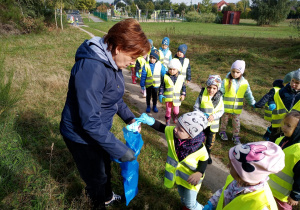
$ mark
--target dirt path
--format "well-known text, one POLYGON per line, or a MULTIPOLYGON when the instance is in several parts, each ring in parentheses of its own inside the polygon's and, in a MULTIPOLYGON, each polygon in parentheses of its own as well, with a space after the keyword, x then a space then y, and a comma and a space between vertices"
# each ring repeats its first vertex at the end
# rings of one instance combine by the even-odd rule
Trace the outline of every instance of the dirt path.
MULTIPOLYGON (((213 192, 223 187, 227 176, 229 172, 226 166, 218 159, 212 155, 213 163, 207 167, 203 184, 207 187, 213 192)), ((146 105, 145 101, 146 99, 142 97, 141 91, 139 84, 132 84, 131 77, 131 72, 124 68, 123 73, 125 84, 125 93, 124 97, 126 97, 131 104, 138 108, 140 114, 144 113, 146 109, 146 105)), ((243 109, 241 116, 241 121, 243 124, 254 125, 259 125, 265 129, 268 127, 268 123, 263 119, 258 116, 258 115, 250 113, 243 109)), ((165 109, 162 104, 158 102, 157 105, 159 112, 157 113, 151 112, 149 115, 160 121, 163 123, 165 122, 164 114, 165 116, 165 109)), ((197 84, 190 82, 187 86, 192 89, 192 91, 200 92, 200 88, 197 84)), ((167 146, 164 135, 162 134, 159 140, 162 144, 162 146, 167 146)), ((85 30, 80 27, 77 27, 81 30, 87 33, 92 37, 94 37, 93 34, 85 30)), ((105 32, 100 31, 104 34, 105 32)))

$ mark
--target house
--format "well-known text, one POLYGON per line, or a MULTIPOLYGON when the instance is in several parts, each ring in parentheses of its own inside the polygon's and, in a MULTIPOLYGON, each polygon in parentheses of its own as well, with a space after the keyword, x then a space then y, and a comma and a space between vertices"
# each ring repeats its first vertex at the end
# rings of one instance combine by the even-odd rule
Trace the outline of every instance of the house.
POLYGON ((218 11, 222 11, 224 7, 228 6, 229 4, 223 0, 218 3, 217 4, 218 11))

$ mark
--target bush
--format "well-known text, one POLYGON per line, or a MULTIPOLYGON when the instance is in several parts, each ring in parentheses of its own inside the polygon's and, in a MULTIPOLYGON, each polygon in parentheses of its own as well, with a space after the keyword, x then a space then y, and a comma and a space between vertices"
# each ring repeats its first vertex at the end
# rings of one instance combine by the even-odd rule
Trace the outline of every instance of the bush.
POLYGON ((187 22, 198 22, 207 23, 211 23, 215 22, 216 18, 216 15, 212 13, 205 13, 199 14, 199 13, 195 11, 190 11, 192 12, 187 13, 185 16, 187 22))

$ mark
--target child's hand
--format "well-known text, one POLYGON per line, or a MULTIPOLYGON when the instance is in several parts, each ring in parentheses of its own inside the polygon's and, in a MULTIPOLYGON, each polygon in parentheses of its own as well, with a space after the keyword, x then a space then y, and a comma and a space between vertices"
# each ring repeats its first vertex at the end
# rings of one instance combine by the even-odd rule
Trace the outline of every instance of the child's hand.
POLYGON ((187 180, 187 182, 195 186, 197 185, 202 177, 202 173, 198 172, 194 172, 196 173, 191 174, 187 180))
POLYGON ((136 72, 136 77, 139 78, 140 78, 139 72, 136 72))
POLYGON ((209 123, 210 122, 214 121, 214 119, 213 115, 210 115, 208 118, 209 123))
POLYGON ((272 111, 276 108, 276 104, 270 104, 269 106, 269 110, 272 111))
POLYGON ((126 127, 129 131, 137 130, 138 133, 142 132, 141 131, 141 126, 140 122, 136 122, 136 119, 132 119, 128 124, 126 127), (138 128, 135 127, 138 126, 138 128), (132 126, 129 126, 130 125, 132 126))
POLYGON ((289 195, 288 200, 288 204, 292 206, 298 205, 298 201, 293 200, 289 195))
POLYGON ((182 101, 185 99, 185 95, 181 95, 180 98, 181 102, 182 101))
POLYGON ((163 95, 159 95, 159 99, 160 103, 163 103, 163 98, 167 98, 163 95))
POLYGON ((190 81, 186 80, 187 85, 190 81))

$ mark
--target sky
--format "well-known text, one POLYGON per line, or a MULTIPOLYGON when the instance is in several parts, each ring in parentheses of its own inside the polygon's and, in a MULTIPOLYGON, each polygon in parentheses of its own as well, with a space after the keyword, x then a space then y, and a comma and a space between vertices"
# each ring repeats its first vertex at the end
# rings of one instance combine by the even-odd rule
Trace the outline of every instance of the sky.
MULTIPOLYGON (((192 1, 192 4, 197 4, 202 2, 202 0, 177 0, 171 0, 172 3, 179 3, 183 2, 187 5, 190 5, 191 3, 191 1, 192 1)), ((236 3, 240 0, 224 0, 228 3, 236 3)), ((114 1, 112 0, 95 0, 98 2, 103 2, 101 1, 111 3, 114 1)), ((221 1, 222 0, 212 0, 213 3, 217 3, 221 1)))

